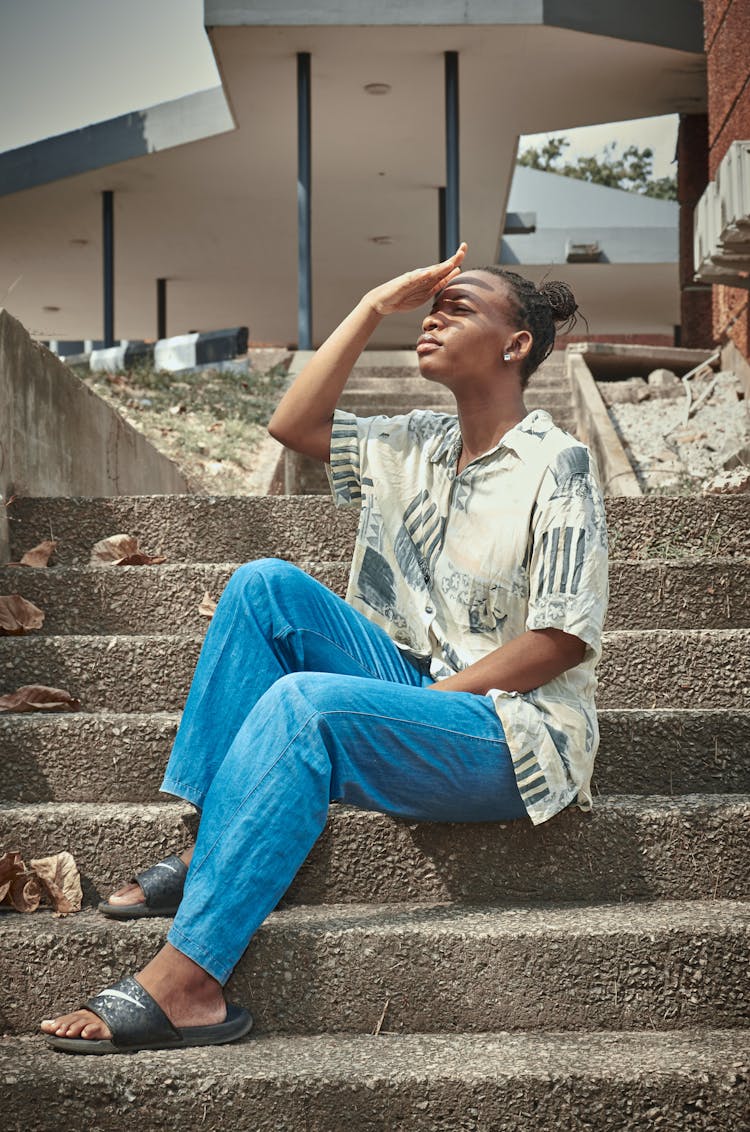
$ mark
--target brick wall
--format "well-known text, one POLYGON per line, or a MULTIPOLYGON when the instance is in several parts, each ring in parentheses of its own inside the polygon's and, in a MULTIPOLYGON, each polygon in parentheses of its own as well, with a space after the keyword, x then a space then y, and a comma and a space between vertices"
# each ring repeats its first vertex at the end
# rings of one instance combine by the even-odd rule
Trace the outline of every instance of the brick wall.
MULTIPOLYGON (((750 0, 704 0, 704 23, 708 92, 708 154, 709 176, 713 178, 720 163, 732 141, 750 139, 750 0)), ((713 333, 716 340, 729 336, 746 359, 750 360, 750 314, 748 308, 750 293, 747 289, 716 286, 713 290, 713 333)))

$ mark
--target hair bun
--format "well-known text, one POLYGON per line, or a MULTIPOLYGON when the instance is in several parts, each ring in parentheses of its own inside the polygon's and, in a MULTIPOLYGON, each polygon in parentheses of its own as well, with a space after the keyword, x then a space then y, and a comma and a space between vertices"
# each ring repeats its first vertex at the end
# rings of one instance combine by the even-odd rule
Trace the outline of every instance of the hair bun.
POLYGON ((542 283, 537 292, 543 296, 551 309, 553 320, 557 323, 562 323, 573 319, 578 308, 575 298, 571 289, 566 282, 553 280, 542 283))

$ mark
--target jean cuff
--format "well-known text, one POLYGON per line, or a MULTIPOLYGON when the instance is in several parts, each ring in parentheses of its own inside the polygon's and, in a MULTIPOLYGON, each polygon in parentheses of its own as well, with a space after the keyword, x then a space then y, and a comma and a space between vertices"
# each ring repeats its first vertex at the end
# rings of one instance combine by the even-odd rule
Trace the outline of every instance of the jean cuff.
POLYGON ((190 803, 199 810, 202 810, 205 798, 205 792, 190 784, 183 783, 169 776, 165 776, 159 788, 160 792, 170 794, 180 798, 190 803))
POLYGON ((167 939, 172 946, 189 958, 220 983, 221 987, 225 985, 234 968, 219 960, 215 955, 199 945, 173 924, 167 935, 167 939))

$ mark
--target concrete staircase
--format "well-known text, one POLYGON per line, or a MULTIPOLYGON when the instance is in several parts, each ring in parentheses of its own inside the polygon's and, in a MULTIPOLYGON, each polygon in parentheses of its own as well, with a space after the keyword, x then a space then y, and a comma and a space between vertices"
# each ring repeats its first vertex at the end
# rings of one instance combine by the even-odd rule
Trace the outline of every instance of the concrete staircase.
MULTIPOLYGON (((451 413, 455 413, 455 400, 446 389, 420 376, 414 351, 398 351, 373 351, 362 354, 352 373, 340 402, 340 407, 361 416, 392 415, 408 412, 416 407, 451 413)), ((528 411, 541 407, 548 411, 559 426, 576 434, 576 420, 570 379, 565 373, 564 352, 556 350, 532 377, 524 397, 528 411)), ((324 468, 319 462, 287 452, 287 492, 294 494, 329 494, 329 488, 324 468)), ((292 374, 303 364, 307 355, 302 355, 290 370, 292 374)))
POLYGON ((578 1129, 739 1130, 747 1126, 748 1097, 750 725, 750 616, 747 502, 739 497, 609 500, 613 591, 601 681, 602 748, 597 762, 594 814, 566 813, 536 831, 526 824, 453 826, 407 823, 335 805, 328 826, 287 896, 251 944, 229 987, 229 995, 253 1007, 257 1032, 235 1047, 98 1059, 55 1055, 34 1034, 38 1019, 83 999, 146 961, 165 937, 165 922, 114 924, 93 912, 93 903, 130 873, 183 845, 195 821, 189 808, 156 792, 206 623, 196 610, 206 588, 216 597, 236 564, 259 555, 287 556, 342 592, 357 517, 320 498, 210 498, 165 496, 100 500, 18 500, 10 510, 16 554, 51 534, 59 540, 57 566, 46 570, 5 568, 2 592, 20 592, 47 611, 44 633, 0 640, 0 692, 30 681, 62 686, 80 696, 84 710, 77 715, 0 717, 0 848, 19 847, 26 858, 66 848, 73 852, 83 875, 86 910, 61 921, 48 912, 0 917, 0 1072, 3 1129, 120 1129, 133 1120, 150 1129, 227 1129, 413 1132, 578 1129), (92 568, 85 564, 94 541, 123 530, 170 559, 158 568, 92 568))

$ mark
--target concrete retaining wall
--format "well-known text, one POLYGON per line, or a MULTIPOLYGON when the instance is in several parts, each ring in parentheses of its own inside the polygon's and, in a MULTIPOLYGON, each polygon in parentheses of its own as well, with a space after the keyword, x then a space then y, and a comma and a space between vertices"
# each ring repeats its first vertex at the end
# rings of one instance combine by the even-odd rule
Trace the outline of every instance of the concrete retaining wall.
POLYGON ((65 366, 55 355, 33 341, 22 325, 4 310, 0 310, 0 507, 0 561, 8 561, 7 527, 4 503, 10 495, 111 497, 120 495, 185 493, 189 491, 188 482, 173 462, 159 452, 65 366))
POLYGON ((603 491, 606 496, 641 496, 642 492, 636 476, 615 430, 591 372, 582 355, 568 351, 566 355, 566 368, 570 377, 574 403, 579 424, 578 437, 591 448, 597 462, 603 491))

